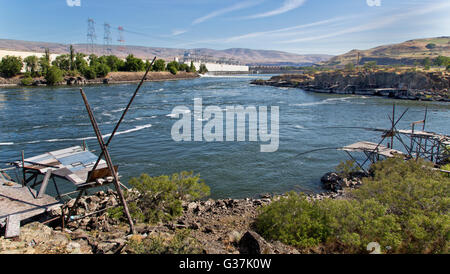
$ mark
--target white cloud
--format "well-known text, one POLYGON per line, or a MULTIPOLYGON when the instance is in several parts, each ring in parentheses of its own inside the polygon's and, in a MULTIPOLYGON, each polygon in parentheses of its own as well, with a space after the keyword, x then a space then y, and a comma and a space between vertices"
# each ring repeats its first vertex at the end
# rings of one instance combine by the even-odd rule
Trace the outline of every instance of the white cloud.
POLYGON ((289 27, 273 30, 269 31, 255 32, 236 36, 230 37, 224 40, 227 42, 232 42, 245 39, 263 36, 271 34, 282 33, 285 35, 290 35, 294 34, 288 31, 291 31, 313 27, 332 23, 340 21, 347 20, 354 17, 335 17, 337 18, 333 18, 315 22, 289 27))
POLYGON ((172 33, 173 37, 174 36, 180 35, 187 32, 187 30, 173 30, 172 33))
POLYGON ((230 12, 239 10, 244 9, 257 4, 258 2, 251 1, 247 1, 245 2, 241 2, 232 6, 214 11, 206 15, 196 19, 192 22, 192 26, 203 22, 213 18, 230 12))
POLYGON ((261 18, 273 16, 288 12, 301 6, 307 1, 305 0, 285 0, 282 6, 274 10, 267 12, 248 16, 247 18, 253 19, 257 18, 261 18))
POLYGON ((378 29, 388 26, 398 21, 407 19, 414 16, 426 14, 446 8, 450 7, 450 3, 441 2, 435 5, 428 6, 424 6, 419 8, 412 9, 406 12, 402 13, 397 12, 393 14, 384 16, 366 24, 364 24, 339 31, 334 32, 325 34, 308 37, 304 37, 285 41, 279 41, 279 43, 293 43, 311 41, 319 40, 348 34, 366 31, 378 29))
POLYGON ((79 8, 81 5, 81 0, 66 0, 67 5, 70 7, 78 6, 79 8))

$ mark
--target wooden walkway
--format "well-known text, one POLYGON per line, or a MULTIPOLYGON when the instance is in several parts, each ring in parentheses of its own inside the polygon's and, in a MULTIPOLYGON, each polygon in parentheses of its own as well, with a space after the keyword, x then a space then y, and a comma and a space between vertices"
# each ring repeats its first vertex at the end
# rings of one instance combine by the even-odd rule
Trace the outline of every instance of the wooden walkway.
POLYGON ((403 155, 404 153, 400 151, 392 149, 382 145, 378 145, 375 143, 364 141, 360 142, 358 142, 341 148, 341 150, 352 152, 352 151, 373 153, 389 158, 393 157, 396 155, 403 155))
POLYGON ((18 184, 0 179, 0 226, 7 225, 5 237, 13 237, 18 236, 18 232, 20 231, 20 221, 33 217, 45 212, 61 206, 61 203, 49 195, 43 194, 41 198, 36 198, 36 191, 28 187, 23 187, 18 184))

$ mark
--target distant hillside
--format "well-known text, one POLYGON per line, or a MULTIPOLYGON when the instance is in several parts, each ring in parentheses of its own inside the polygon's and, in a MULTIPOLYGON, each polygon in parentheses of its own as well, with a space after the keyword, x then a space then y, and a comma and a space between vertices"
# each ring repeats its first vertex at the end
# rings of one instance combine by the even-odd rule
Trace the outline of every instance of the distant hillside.
POLYGON ((435 58, 440 55, 445 56, 450 56, 450 37, 438 37, 436 38, 431 38, 410 40, 399 44, 385 45, 366 50, 353 50, 347 53, 333 57, 324 63, 325 65, 338 66, 350 63, 357 64, 358 52, 360 55, 360 60, 359 65, 369 61, 376 61, 378 65, 390 65, 399 64, 412 65, 416 62, 419 62, 427 57, 431 58, 435 58))
MULTIPOLYGON (((199 56, 206 56, 211 59, 217 60, 224 59, 233 59, 239 61, 244 64, 259 65, 257 64, 290 65, 306 65, 326 61, 333 56, 327 55, 301 55, 279 51, 267 50, 256 50, 239 48, 235 48, 223 50, 216 50, 203 48, 186 50, 186 49, 164 48, 137 46, 129 46, 123 47, 115 45, 111 47, 113 54, 123 58, 131 53, 140 58, 147 59, 152 59, 155 55, 160 59, 172 60, 176 57, 182 57, 186 51, 199 56)), ((69 45, 65 44, 42 42, 35 42, 15 40, 0 39, 0 49, 8 50, 21 51, 43 52, 45 48, 49 48, 51 53, 63 54, 68 52, 69 45)), ((87 52, 87 46, 84 44, 73 44, 74 47, 77 52, 87 52)), ((104 52, 103 45, 95 45, 94 53, 101 56, 104 52)))

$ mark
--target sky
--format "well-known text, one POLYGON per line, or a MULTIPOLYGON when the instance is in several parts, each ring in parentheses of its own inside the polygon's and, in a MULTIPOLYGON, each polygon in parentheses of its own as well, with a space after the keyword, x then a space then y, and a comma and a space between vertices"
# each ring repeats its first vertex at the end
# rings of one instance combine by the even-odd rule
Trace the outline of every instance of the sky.
POLYGON ((87 43, 88 17, 95 21, 96 44, 104 44, 104 23, 111 25, 111 37, 114 44, 118 44, 119 34, 118 27, 122 25, 125 44, 155 47, 184 48, 210 48, 214 49, 243 48, 278 50, 301 54, 341 54, 354 49, 366 49, 381 45, 401 42, 412 39, 442 36, 450 36, 450 1, 446 0, 146 0, 15 0, 0 0, 0 38, 33 41, 55 42, 68 44, 87 43))

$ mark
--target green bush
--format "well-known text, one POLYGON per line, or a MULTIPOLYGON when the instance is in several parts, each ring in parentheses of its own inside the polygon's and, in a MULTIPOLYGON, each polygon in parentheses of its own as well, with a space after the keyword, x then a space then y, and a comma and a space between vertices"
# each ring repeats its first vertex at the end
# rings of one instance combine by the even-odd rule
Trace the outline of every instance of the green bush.
POLYGON ((10 56, 6 55, 8 56, 3 57, 0 63, 0 72, 3 76, 8 77, 13 77, 20 73, 21 70, 23 66, 22 60, 20 57, 10 56))
POLYGON ((159 59, 154 62, 152 70, 155 71, 164 71, 166 66, 165 65, 165 61, 163 59, 159 59))
POLYGON ((329 252, 356 253, 367 253, 366 247, 371 242, 376 242, 380 244, 383 252, 398 253, 448 253, 450 232, 449 233, 450 221, 448 211, 450 204, 450 197, 449 193, 450 179, 439 172, 431 170, 432 164, 421 160, 417 161, 404 161, 398 158, 393 158, 374 164, 371 169, 375 176, 363 179, 363 184, 359 189, 351 191, 351 197, 346 200, 325 199, 321 201, 309 201, 306 197, 293 193, 263 208, 255 223, 257 230, 265 237, 303 248, 322 246, 329 252))
POLYGON ((46 75, 45 76, 46 82, 47 80, 47 85, 54 85, 58 83, 63 81, 63 71, 59 69, 59 68, 55 66, 51 66, 48 70, 46 75))
POLYGON ((128 242, 128 247, 131 251, 131 253, 138 254, 198 254, 202 253, 202 249, 200 248, 200 244, 195 239, 190 236, 190 230, 178 230, 172 237, 158 235, 154 236, 149 236, 143 239, 133 237, 132 236, 128 242))
POLYGON ((97 73, 95 67, 93 67, 89 66, 89 67, 84 68, 83 72, 82 72, 85 78, 86 77, 88 79, 95 79, 97 77, 97 73))
POLYGON ((174 61, 171 62, 167 64, 167 69, 170 73, 174 75, 177 74, 179 65, 178 62, 174 61))
MULTIPOLYGON (((127 199, 131 201, 128 203, 130 212, 133 218, 138 220, 139 222, 154 223, 161 221, 169 221, 181 215, 183 210, 182 205, 182 201, 191 201, 203 198, 209 195, 210 191, 209 187, 201 180, 198 174, 194 176, 193 172, 182 172, 167 176, 151 177, 147 174, 143 174, 138 178, 132 178, 129 183, 134 190, 126 193, 127 199)), ((110 215, 123 220, 123 215, 117 210, 110 211, 110 215)))
POLYGON ((33 83, 33 78, 29 75, 21 79, 21 85, 27 86, 31 86, 33 83))
POLYGON ((134 57, 135 56, 131 54, 127 56, 124 66, 126 71, 136 72, 145 70, 145 64, 142 59, 141 59, 134 57))
POLYGON ((95 68, 96 76, 99 77, 106 77, 110 71, 110 69, 108 65, 101 63, 99 64, 97 64, 95 68))
POLYGON ((204 74, 208 72, 208 69, 207 69, 205 64, 201 64, 199 68, 199 72, 200 74, 204 74))
POLYGON ((360 166, 355 165, 355 161, 351 160, 348 160, 344 162, 340 162, 336 169, 337 174, 342 178, 350 178, 354 174, 361 171, 362 170, 358 167, 360 166))

